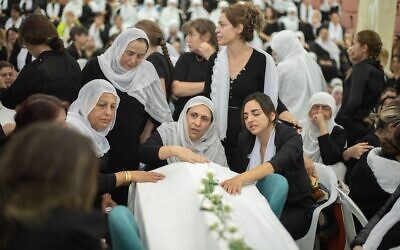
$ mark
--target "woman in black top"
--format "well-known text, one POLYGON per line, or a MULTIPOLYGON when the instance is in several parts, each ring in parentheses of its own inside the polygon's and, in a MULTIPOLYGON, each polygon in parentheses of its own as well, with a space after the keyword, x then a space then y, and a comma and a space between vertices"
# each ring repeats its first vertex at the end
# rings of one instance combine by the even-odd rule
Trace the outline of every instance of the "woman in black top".
MULTIPOLYGON (((104 79, 109 81, 115 87, 120 98, 120 103, 114 129, 107 136, 110 146, 109 157, 106 169, 107 174, 127 170, 137 170, 139 166, 139 160, 137 154, 140 143, 140 138, 149 116, 153 119, 154 124, 173 120, 167 103, 161 89, 161 85, 157 73, 152 64, 144 59, 148 48, 148 42, 147 35, 141 29, 131 28, 122 32, 104 54, 89 61, 83 71, 83 82, 86 83, 94 79, 104 79)), ((126 204, 128 189, 127 187, 120 187, 111 193, 114 200, 119 204, 126 204)))
POLYGON ((238 3, 222 10, 219 20, 217 30, 218 45, 227 46, 221 49, 210 58, 207 70, 204 91, 204 95, 211 98, 214 104, 219 119, 218 126, 221 140, 225 139, 223 142, 229 166, 233 163, 234 153, 236 146, 238 135, 242 129, 240 123, 240 108, 244 99, 247 95, 257 91, 265 93, 270 96, 278 112, 279 118, 292 122, 296 119, 287 111, 285 106, 278 101, 278 76, 274 61, 271 56, 264 52, 250 47, 247 43, 253 40, 253 35, 255 30, 260 30, 262 23, 262 15, 258 9, 251 3, 238 3))
POLYGON ((44 16, 35 14, 28 17, 21 25, 19 39, 26 46, 28 51, 37 59, 22 69, 14 83, 7 91, 3 90, 3 95, 2 104, 8 108, 13 109, 22 102, 29 96, 36 93, 41 93, 55 96, 70 103, 75 100, 81 86, 81 72, 79 66, 75 60, 64 51, 62 40, 59 38, 56 30, 52 23, 44 16))
POLYGON ((310 208, 313 202, 311 196, 311 186, 304 166, 301 136, 292 128, 284 124, 276 122, 277 115, 271 100, 268 96, 259 92, 257 92, 246 97, 241 110, 242 120, 246 130, 240 133, 238 143, 240 146, 237 151, 237 158, 231 168, 234 172, 242 173, 228 180, 223 181, 221 185, 228 193, 235 194, 239 194, 243 185, 253 183, 273 173, 277 173, 282 175, 287 179, 289 186, 288 196, 280 219, 282 223, 295 240, 300 238, 305 235, 309 227, 310 219, 307 215, 310 208))
POLYGON ((84 58, 86 59, 85 51, 83 49, 88 39, 88 33, 86 28, 82 26, 75 26, 70 30, 69 35, 70 39, 72 42, 70 46, 66 48, 66 52, 67 52, 76 60, 81 59, 79 58, 84 58))
POLYGON ((265 15, 265 24, 260 33, 260 37, 266 42, 270 42, 272 34, 280 31, 284 29, 284 27, 283 23, 278 22, 278 13, 271 6, 267 6, 264 11, 265 15))
POLYGON ((353 64, 351 75, 345 80, 343 87, 343 95, 342 104, 335 121, 346 129, 348 146, 352 146, 359 139, 366 135, 372 129, 365 120, 371 112, 378 102, 380 93, 384 85, 384 73, 378 59, 382 48, 382 44, 381 39, 376 32, 369 30, 365 30, 357 33, 355 37, 353 46, 349 48, 348 52, 350 60, 353 64))
POLYGON ((188 46, 191 51, 183 53, 179 58, 175 66, 172 87, 172 93, 177 99, 175 102, 175 110, 173 116, 174 120, 178 120, 180 114, 185 104, 192 97, 201 94, 204 88, 204 82, 206 75, 207 64, 210 56, 218 49, 218 46, 215 31, 215 24, 209 20, 200 18, 186 23, 183 27, 183 30, 187 33, 186 40, 188 46))

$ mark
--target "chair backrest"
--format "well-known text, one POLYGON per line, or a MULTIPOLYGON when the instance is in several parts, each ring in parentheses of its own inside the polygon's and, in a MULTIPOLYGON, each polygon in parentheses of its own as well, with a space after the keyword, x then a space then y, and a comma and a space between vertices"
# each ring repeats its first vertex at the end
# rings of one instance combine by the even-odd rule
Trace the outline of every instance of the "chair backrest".
POLYGON ((342 206, 342 209, 344 224, 346 235, 346 241, 347 247, 351 247, 349 245, 354 239, 356 235, 356 231, 355 229, 353 215, 354 215, 363 227, 368 223, 368 221, 360 209, 354 202, 350 197, 337 187, 336 186, 342 206))
POLYGON ((306 235, 302 238, 297 240, 296 243, 300 249, 308 250, 312 250, 314 247, 316 232, 319 216, 322 210, 336 201, 338 195, 335 187, 337 184, 337 179, 335 174, 332 169, 328 167, 321 164, 315 164, 316 173, 319 183, 320 183, 327 188, 329 192, 329 196, 328 200, 316 207, 313 212, 312 217, 311 224, 309 229, 306 235))
POLYGON ((275 215, 279 218, 282 212, 284 205, 286 201, 288 190, 288 183, 285 177, 281 175, 277 174, 271 174, 258 181, 256 185, 262 195, 267 199, 269 204, 275 215))
POLYGON ((115 206, 111 211, 108 217, 110 231, 112 244, 114 250, 145 250, 144 246, 140 239, 139 232, 137 225, 132 213, 127 207, 123 206, 115 206))

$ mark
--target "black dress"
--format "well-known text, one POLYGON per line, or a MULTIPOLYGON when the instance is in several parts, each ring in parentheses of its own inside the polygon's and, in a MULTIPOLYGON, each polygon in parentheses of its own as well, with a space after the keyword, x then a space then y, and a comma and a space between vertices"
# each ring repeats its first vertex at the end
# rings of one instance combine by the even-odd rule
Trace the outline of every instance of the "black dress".
MULTIPOLYGON (((246 96, 255 92, 264 92, 265 69, 266 65, 266 59, 265 55, 255 50, 254 49, 245 67, 241 70, 236 79, 230 79, 230 85, 228 109, 228 119, 226 137, 222 143, 224 147, 229 167, 233 163, 234 153, 236 148, 238 135, 242 131, 240 110, 242 106, 243 101, 246 96)), ((210 98, 213 68, 217 53, 215 53, 210 58, 206 74, 204 93, 203 93, 206 97, 210 98)), ((287 108, 278 100, 277 114, 287 110, 287 108)))
MULTIPOLYGON (((120 98, 115 124, 113 129, 107 136, 110 146, 109 156, 105 173, 113 173, 125 170, 137 170, 139 166, 138 152, 140 143, 140 136, 149 117, 147 113, 145 112, 144 107, 138 100, 124 92, 117 89, 117 93, 120 98)), ((84 84, 94 79, 103 79, 108 80, 101 70, 97 58, 91 59, 83 70, 83 84, 84 84)), ((126 204, 127 202, 128 187, 118 187, 111 193, 113 200, 120 204, 126 204)))
POLYGON ((366 59, 353 66, 353 70, 351 76, 343 83, 343 94, 342 105, 335 119, 337 123, 343 126, 346 131, 348 140, 348 147, 354 145, 355 141, 367 135, 370 130, 371 132, 371 126, 363 120, 372 112, 372 111, 378 102, 380 93, 384 85, 384 73, 379 63, 371 59, 366 59))
POLYGON ((23 68, 15 81, 7 90, 3 90, 2 104, 9 109, 13 109, 31 95, 39 93, 56 96, 62 100, 72 103, 76 98, 81 87, 82 76, 80 68, 78 64, 70 55, 65 52, 47 51, 40 54, 37 59, 23 68))
POLYGON ((323 135, 318 137, 318 142, 320 150, 320 154, 322 159, 323 164, 328 165, 332 165, 338 162, 343 160, 342 154, 346 143, 346 134, 344 130, 338 126, 334 126, 331 133, 323 135))
MULTIPOLYGON (((207 66, 208 61, 202 58, 199 60, 197 54, 190 52, 186 52, 180 56, 174 67, 174 73, 173 80, 181 81, 186 82, 205 82, 207 66)), ((181 112, 185 106, 186 102, 194 96, 188 96, 186 97, 179 97, 175 102, 175 110, 173 116, 173 120, 177 121, 181 112)))
MULTIPOLYGON (((288 181, 289 187, 287 199, 280 219, 282 223, 295 240, 300 238, 305 235, 308 230, 310 224, 310 220, 308 214, 313 203, 311 196, 311 185, 304 166, 302 143, 301 136, 292 128, 284 124, 278 123, 275 128, 275 139, 274 143, 276 147, 276 155, 269 161, 273 166, 275 173, 283 175, 288 181)), ((231 168, 235 172, 241 173, 246 171, 249 161, 248 155, 252 153, 255 141, 255 136, 250 134, 248 131, 244 131, 239 134, 238 144, 242 146, 237 149, 237 159, 235 163, 231 168)))
POLYGON ((82 49, 79 54, 78 50, 73 42, 69 47, 66 48, 66 52, 70 54, 75 60, 77 60, 81 58, 86 58, 85 53, 82 49))
POLYGON ((159 152, 160 148, 164 146, 162 139, 158 131, 154 131, 150 137, 142 144, 141 145, 139 151, 139 155, 140 161, 146 164, 146 170, 152 170, 163 166, 168 165, 168 164, 167 160, 163 160, 159 159, 159 152))
POLYGON ((314 42, 310 42, 310 51, 314 52, 317 56, 317 62, 320 67, 322 72, 325 79, 328 83, 334 78, 340 77, 339 76, 339 72, 338 68, 341 66, 336 64, 338 63, 330 57, 329 53, 325 50, 318 44, 314 42), (325 65, 320 64, 320 60, 330 61, 332 64, 331 66, 325 65))
POLYGON ((152 63, 156 70, 159 77, 160 78, 164 78, 167 97, 167 103, 169 100, 170 95, 171 97, 171 93, 172 75, 168 63, 164 56, 160 53, 158 52, 154 52, 148 56, 146 60, 152 63))

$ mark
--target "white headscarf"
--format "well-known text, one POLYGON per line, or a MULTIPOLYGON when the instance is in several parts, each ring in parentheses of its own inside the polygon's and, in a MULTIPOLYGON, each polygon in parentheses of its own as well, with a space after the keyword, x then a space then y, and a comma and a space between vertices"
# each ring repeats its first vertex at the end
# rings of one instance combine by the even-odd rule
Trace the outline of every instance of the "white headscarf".
MULTIPOLYGON (((307 118, 302 122, 304 125, 302 132, 303 142, 303 148, 304 154, 314 161, 312 162, 323 163, 320 153, 320 150, 318 141, 318 137, 321 135, 318 126, 314 124, 310 117, 307 115, 307 118)), ((339 126, 334 122, 334 118, 333 114, 336 109, 335 101, 333 97, 329 94, 324 92, 320 92, 313 95, 309 101, 306 110, 308 115, 308 113, 313 105, 318 104, 323 105, 327 105, 331 108, 332 112, 330 119, 325 121, 326 126, 329 134, 330 134, 335 126, 339 126)))
POLYGON ((337 68, 341 67, 340 66, 340 50, 338 46, 329 38, 328 37, 327 41, 323 41, 319 36, 315 41, 322 49, 329 53, 330 58, 333 60, 335 60, 337 68))
POLYGON ((91 139, 93 144, 94 150, 97 156, 97 157, 101 157, 109 151, 110 147, 108 142, 106 136, 112 129, 115 123, 116 114, 106 129, 102 131, 98 131, 93 128, 88 119, 88 116, 93 109, 96 105, 99 99, 103 93, 108 93, 112 94, 117 97, 116 108, 118 108, 119 102, 120 100, 115 89, 108 81, 101 79, 96 79, 91 81, 86 84, 81 88, 77 98, 70 106, 68 112, 66 121, 70 125, 75 129, 91 139))
MULTIPOLYGON (((197 96, 192 98, 187 102, 182 111, 177 122, 170 122, 161 124, 157 129, 157 130, 160 135, 164 145, 178 145, 189 149, 206 157, 211 161, 223 166, 227 166, 227 163, 224 149, 218 137, 217 123, 218 119, 213 103, 208 98, 201 96, 197 96), (213 119, 210 126, 201 138, 194 142, 190 138, 188 134, 188 127, 186 115, 188 110, 193 107, 198 105, 205 105, 210 109, 213 119)), ((174 157, 167 159, 168 163, 178 162, 180 160, 174 157)))
POLYGON ((178 1, 174 0, 168 0, 168 5, 162 9, 160 14, 159 21, 160 26, 165 34, 170 34, 168 33, 170 25, 173 24, 177 26, 179 31, 180 24, 181 26, 180 19, 181 19, 180 14, 181 11, 177 8, 178 1))
POLYGON ((111 46, 107 49, 105 53, 98 57, 99 66, 106 77, 113 85, 117 89, 128 94, 138 100, 144 107, 146 112, 159 122, 172 121, 172 116, 164 95, 161 89, 161 84, 157 73, 153 65, 149 62, 144 60, 137 66, 133 69, 127 70, 122 67, 120 63, 120 59, 128 45, 132 41, 139 39, 144 39, 148 42, 148 38, 144 31, 135 28, 131 28, 122 32, 116 39, 111 46))
POLYGON ((368 165, 371 169, 380 187, 386 192, 392 194, 400 184, 400 162, 395 160, 388 159, 380 156, 381 148, 375 148, 371 149, 367 156, 367 161, 368 165))
MULTIPOLYGON (((220 47, 214 64, 213 71, 210 96, 216 110, 218 117, 218 127, 220 139, 224 139, 226 135, 228 116, 228 105, 230 81, 229 76, 229 67, 227 51, 227 47, 220 47)), ((252 48, 261 53, 266 57, 266 61, 264 77, 264 93, 270 97, 273 103, 275 108, 277 108, 278 96, 278 76, 274 61, 271 56, 264 51, 256 48, 252 48)))
POLYGON ((203 4, 203 0, 191 0, 191 7, 187 11, 191 13, 190 20, 194 20, 200 18, 204 18, 208 19, 209 17, 209 12, 204 8, 203 4))
POLYGON ((297 15, 297 9, 295 6, 292 6, 287 8, 287 15, 280 18, 279 17, 279 22, 283 23, 285 27, 286 30, 297 31, 299 28, 299 23, 300 21, 297 15), (296 14, 292 15, 289 13, 293 13, 294 11, 296 14))
POLYGON ((319 66, 312 58, 306 50, 304 49, 295 32, 287 30, 275 34, 272 38, 271 47, 276 53, 280 62, 277 67, 279 83, 279 96, 290 112, 297 118, 301 120, 305 118, 307 114, 307 110, 304 109, 308 101, 314 93, 325 91, 326 87, 325 79, 319 66))

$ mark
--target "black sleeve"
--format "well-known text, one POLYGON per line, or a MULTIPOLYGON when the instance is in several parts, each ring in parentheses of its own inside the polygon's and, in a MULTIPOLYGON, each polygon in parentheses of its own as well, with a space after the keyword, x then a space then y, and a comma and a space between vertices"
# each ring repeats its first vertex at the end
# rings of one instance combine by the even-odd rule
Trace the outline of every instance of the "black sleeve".
MULTIPOLYGON (((367 224, 357 235, 354 239, 351 244, 351 249, 356 246, 362 246, 366 241, 372 230, 381 219, 389 210, 397 200, 399 198, 400 194, 400 185, 390 197, 382 208, 369 220, 367 224)), ((396 239, 399 239, 398 235, 397 235, 396 239)), ((398 224, 397 227, 398 229, 398 224)))
POLYGON ((98 194, 102 194, 110 192, 115 189, 116 185, 116 177, 114 173, 108 174, 99 173, 98 176, 98 194))
POLYGON ((145 163, 146 165, 146 170, 152 170, 162 166, 164 166, 168 164, 166 160, 160 160, 158 155, 160 149, 163 145, 162 140, 159 133, 155 130, 150 137, 140 146, 138 154, 139 156, 140 162, 145 163))
POLYGON ((278 115, 282 113, 283 112, 288 111, 288 110, 284 103, 283 104, 278 96, 278 98, 277 111, 278 115))
MULTIPOLYGON (((286 137, 282 145, 275 155, 269 162, 271 163, 273 167, 275 172, 282 174, 285 170, 285 166, 295 166, 299 165, 298 163, 299 155, 303 156, 302 145, 302 140, 301 135, 297 134, 295 130, 290 136, 286 137)), ((276 136, 280 136, 277 133, 276 136)))
POLYGON ((166 79, 167 74, 165 70, 166 70, 164 64, 160 58, 154 53, 147 58, 147 62, 148 61, 153 64, 153 65, 156 70, 159 77, 160 78, 166 79))
POLYGON ((190 63, 188 59, 188 54, 184 54, 180 56, 174 67, 174 69, 173 80, 182 81, 186 81, 186 80, 188 76, 189 67, 188 67, 190 63))
POLYGON ((29 96, 33 93, 35 93, 34 89, 37 84, 40 84, 42 80, 40 73, 36 70, 32 62, 32 64, 27 65, 22 69, 14 83, 11 85, 3 95, 2 104, 6 107, 10 109, 15 109, 16 106, 21 103, 29 96))
POLYGON ((82 85, 84 85, 90 81, 99 78, 98 76, 100 72, 102 74, 101 70, 98 63, 98 59, 96 58, 92 58, 94 59, 89 60, 82 71, 82 85))
POLYGON ((213 72, 213 68, 215 63, 216 55, 217 57, 217 52, 215 52, 209 59, 208 61, 206 73, 205 82, 203 93, 203 95, 209 98, 210 98, 211 88, 211 84, 213 72))
POLYGON ((326 134, 322 136, 318 137, 320 152, 322 159, 323 163, 327 165, 332 165, 338 162, 343 160, 342 154, 345 146, 346 140, 346 135, 345 131, 341 128, 337 126, 335 126, 332 131, 331 134, 326 134))
POLYGON ((369 74, 366 72, 365 68, 359 68, 363 65, 359 65, 359 67, 353 67, 353 71, 351 77, 351 83, 349 99, 347 103, 341 109, 341 114, 338 118, 338 123, 345 127, 345 128, 351 126, 354 118, 355 113, 360 106, 363 99, 363 96, 366 84, 369 78, 369 74))

